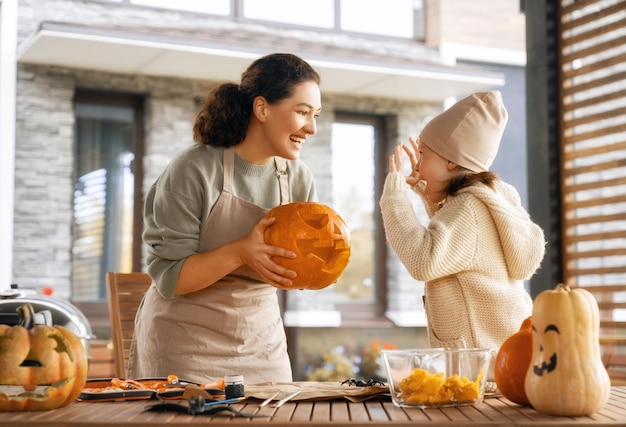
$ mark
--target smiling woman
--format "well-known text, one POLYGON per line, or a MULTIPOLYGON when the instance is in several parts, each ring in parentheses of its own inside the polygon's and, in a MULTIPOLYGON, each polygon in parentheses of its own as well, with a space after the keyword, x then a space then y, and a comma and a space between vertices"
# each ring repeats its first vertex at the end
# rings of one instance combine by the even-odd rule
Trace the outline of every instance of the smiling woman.
POLYGON ((308 137, 316 133, 316 121, 321 109, 320 79, 318 73, 305 61, 293 54, 275 53, 257 59, 243 73, 240 84, 226 82, 212 89, 203 101, 193 128, 194 144, 178 154, 149 189, 146 199, 143 239, 147 246, 147 269, 153 281, 137 314, 128 370, 130 378, 162 377, 173 373, 200 384, 229 375, 243 375, 247 383, 292 380, 291 368, 276 289, 291 286, 297 273, 278 263, 279 258, 293 259, 297 255, 288 248, 264 243, 264 233, 277 219, 264 217, 271 208, 293 202, 311 202, 317 199, 313 173, 298 159, 308 137))

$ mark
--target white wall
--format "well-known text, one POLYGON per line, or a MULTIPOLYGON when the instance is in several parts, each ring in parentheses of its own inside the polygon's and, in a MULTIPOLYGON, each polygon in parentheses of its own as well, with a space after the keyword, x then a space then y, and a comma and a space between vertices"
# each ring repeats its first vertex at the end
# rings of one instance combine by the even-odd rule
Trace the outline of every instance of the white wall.
POLYGON ((13 279, 12 275, 13 259, 13 227, 14 205, 14 174, 15 140, 16 94, 17 0, 0 0, 0 139, 0 290, 8 288, 13 279))

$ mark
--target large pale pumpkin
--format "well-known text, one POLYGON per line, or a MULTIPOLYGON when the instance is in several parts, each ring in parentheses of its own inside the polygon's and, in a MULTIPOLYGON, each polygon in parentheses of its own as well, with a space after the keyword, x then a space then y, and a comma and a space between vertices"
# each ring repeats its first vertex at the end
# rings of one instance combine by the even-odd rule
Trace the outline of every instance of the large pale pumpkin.
MULTIPOLYGON (((0 411, 20 411, 53 409, 68 405, 76 399, 84 387, 87 377, 88 362, 85 348, 79 338, 63 326, 33 325, 27 318, 24 326, 0 325, 0 411)), ((29 303, 27 309, 20 308, 21 312, 33 312, 29 303)))
POLYGON ((576 416, 587 415, 597 412, 608 401, 610 390, 610 379, 601 359, 599 340, 599 311, 597 302, 591 293, 583 289, 559 284, 555 289, 541 292, 535 299, 532 316, 533 348, 531 363, 525 378, 525 390, 530 403, 538 412, 560 416, 576 416))
POLYGON ((313 202, 296 202, 272 208, 265 217, 275 217, 276 221, 265 230, 264 239, 267 244, 281 247, 291 250, 297 254, 296 258, 292 259, 281 257, 273 258, 277 263, 296 272, 298 276, 292 280, 293 285, 284 289, 322 289, 337 281, 349 262, 351 251, 351 241, 349 231, 344 221, 333 209, 326 205, 313 202))
POLYGON ((496 356, 494 370, 494 378, 500 392, 507 398, 513 402, 522 405, 529 405, 530 403, 525 391, 525 377, 531 362, 532 352, 532 318, 528 317, 523 322, 518 332, 509 337, 501 346, 496 356))

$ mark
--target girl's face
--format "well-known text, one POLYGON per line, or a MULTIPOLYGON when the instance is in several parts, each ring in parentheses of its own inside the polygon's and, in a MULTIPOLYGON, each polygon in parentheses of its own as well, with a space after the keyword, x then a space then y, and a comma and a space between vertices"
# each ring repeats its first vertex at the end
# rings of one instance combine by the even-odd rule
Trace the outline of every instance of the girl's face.
POLYGON ((423 180, 427 182, 426 190, 426 194, 432 202, 438 203, 445 198, 445 191, 450 181, 457 174, 458 166, 444 158, 432 150, 426 145, 420 141, 418 144, 418 165, 417 169, 419 173, 419 179, 423 180))
POLYGON ((292 160, 298 159, 307 137, 316 133, 316 120, 319 116, 321 109, 321 93, 317 83, 311 81, 297 84, 292 96, 272 105, 266 103, 263 130, 263 135, 266 142, 267 153, 271 156, 275 155, 292 160))

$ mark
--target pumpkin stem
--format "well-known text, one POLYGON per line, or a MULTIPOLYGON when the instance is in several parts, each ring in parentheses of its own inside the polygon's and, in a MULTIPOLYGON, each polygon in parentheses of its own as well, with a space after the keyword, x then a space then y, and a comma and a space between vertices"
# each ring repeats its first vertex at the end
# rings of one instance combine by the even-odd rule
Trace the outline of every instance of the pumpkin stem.
POLYGON ((563 284, 564 283, 559 283, 556 288, 555 290, 569 291, 571 290, 569 285, 563 284))
POLYGON ((19 317, 18 325, 22 326, 27 329, 29 329, 35 326, 35 312, 33 306, 29 303, 25 303, 17 308, 16 311, 19 317))

